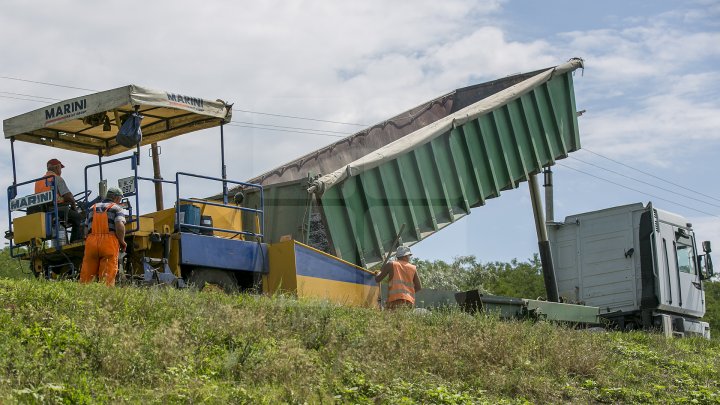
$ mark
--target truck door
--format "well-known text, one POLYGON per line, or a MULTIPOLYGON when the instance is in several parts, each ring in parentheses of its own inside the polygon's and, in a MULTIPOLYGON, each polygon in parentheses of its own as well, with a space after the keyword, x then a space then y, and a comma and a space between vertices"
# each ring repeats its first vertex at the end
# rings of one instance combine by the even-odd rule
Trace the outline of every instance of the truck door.
POLYGON ((676 266, 675 256, 676 254, 674 246, 673 227, 664 223, 660 223, 660 232, 658 232, 657 242, 659 250, 658 261, 659 259, 658 283, 659 291, 662 291, 660 303, 661 306, 676 307, 680 307, 681 295, 679 288, 679 279, 676 266))
POLYGON ((660 258, 660 278, 659 283, 664 294, 660 304, 672 307, 678 312, 696 316, 702 316, 704 305, 704 295, 702 291, 698 272, 694 245, 692 233, 682 228, 661 221, 658 242, 661 251, 660 258))
POLYGON ((681 229, 676 229, 676 239, 674 243, 675 255, 677 274, 679 280, 681 297, 682 308, 690 311, 697 316, 702 316, 704 312, 704 297, 698 271, 695 250, 692 235, 686 231, 681 229))

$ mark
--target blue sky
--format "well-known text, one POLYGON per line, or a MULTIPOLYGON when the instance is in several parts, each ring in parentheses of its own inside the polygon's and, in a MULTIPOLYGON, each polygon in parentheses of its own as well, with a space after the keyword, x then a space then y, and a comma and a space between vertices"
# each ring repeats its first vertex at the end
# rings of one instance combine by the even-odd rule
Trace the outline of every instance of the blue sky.
MULTIPOLYGON (((59 100, 79 96, 89 91, 32 83, 43 82, 102 91, 131 83, 234 102, 236 109, 349 123, 372 124, 459 87, 560 64, 574 56, 585 58, 586 68, 575 75, 576 106, 587 111, 579 120, 582 148, 555 168, 555 218, 621 204, 652 201, 659 207, 686 216, 702 239, 710 239, 720 251, 720 188, 718 183, 720 142, 720 1, 571 2, 567 1, 394 1, 335 2, 319 1, 207 2, 173 1, 108 3, 82 3, 66 0, 39 5, 22 1, 5 1, 0 16, 0 118, 5 119, 59 100)), ((415 247, 416 257, 447 260, 472 253, 481 261, 526 259, 537 250, 528 189, 525 183, 415 247)), ((229 177, 247 179, 362 128, 357 126, 237 112, 227 132, 229 177), (288 131, 267 125, 294 127, 288 131)), ((219 169, 216 132, 204 132, 163 143, 163 170, 165 174, 181 170, 217 175, 219 169)), ((46 159, 57 156, 67 164, 65 176, 72 190, 82 189, 82 168, 97 158, 17 144, 19 178, 37 177, 46 159)), ((0 142, 0 183, 11 184, 9 141, 0 142)), ((199 197, 215 191, 199 188, 199 197)), ((7 219, 3 216, 0 228, 7 229, 7 219)))

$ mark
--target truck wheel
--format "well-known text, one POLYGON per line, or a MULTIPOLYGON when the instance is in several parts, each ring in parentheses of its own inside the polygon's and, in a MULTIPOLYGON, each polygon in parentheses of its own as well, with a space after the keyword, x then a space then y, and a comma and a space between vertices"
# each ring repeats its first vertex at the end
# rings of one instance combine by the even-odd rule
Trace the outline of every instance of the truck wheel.
POLYGON ((189 283, 195 290, 200 291, 204 290, 207 287, 212 287, 221 289, 226 293, 237 293, 239 290, 237 281, 234 275, 227 271, 215 269, 202 268, 198 268, 193 270, 189 278, 189 283))

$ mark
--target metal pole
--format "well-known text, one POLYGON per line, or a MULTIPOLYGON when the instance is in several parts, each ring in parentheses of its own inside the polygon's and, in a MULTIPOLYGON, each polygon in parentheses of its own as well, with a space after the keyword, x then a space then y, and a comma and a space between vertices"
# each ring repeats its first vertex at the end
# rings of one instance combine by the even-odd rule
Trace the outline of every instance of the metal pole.
POLYGON ((159 154, 159 149, 158 144, 155 142, 151 144, 151 150, 153 166, 154 179, 159 181, 154 181, 156 204, 156 208, 158 212, 164 209, 163 190, 161 181, 162 179, 160 167, 159 154))
POLYGON ((546 167, 544 171, 544 185, 543 183, 545 193, 546 217, 547 222, 554 222, 554 206, 553 183, 553 173, 550 167, 546 167))
MULTIPOLYGON (((14 147, 15 137, 11 138, 11 155, 12 159, 13 175, 13 184, 14 188, 15 188, 17 184, 16 175, 16 165, 14 147)), ((16 192, 16 190, 13 191, 16 192)))
MULTIPOLYGON (((223 180, 227 179, 226 167, 225 163, 224 142, 224 122, 221 122, 220 128, 221 138, 221 162, 222 178, 223 180)), ((228 205, 228 190, 227 183, 223 181, 223 203, 228 205)))
POLYGON ((102 165, 102 150, 98 150, 99 174, 100 178, 100 182, 102 182, 103 178, 102 165))
POLYGON ((559 302, 558 291, 555 276, 550 246, 542 210, 542 204, 536 175, 529 175, 528 180, 535 222, 543 274, 548 301, 553 302, 559 302))

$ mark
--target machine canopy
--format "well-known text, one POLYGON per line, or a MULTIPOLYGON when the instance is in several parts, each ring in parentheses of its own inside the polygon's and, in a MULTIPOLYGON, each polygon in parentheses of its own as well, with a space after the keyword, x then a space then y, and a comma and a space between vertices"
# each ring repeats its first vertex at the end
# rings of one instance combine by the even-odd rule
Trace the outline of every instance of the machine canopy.
POLYGON ((116 143, 116 135, 125 118, 134 112, 137 107, 142 117, 142 145, 153 143, 187 133, 220 125, 231 121, 231 105, 221 100, 212 101, 176 93, 154 90, 135 85, 130 85, 63 101, 3 121, 4 136, 11 139, 97 155, 110 156, 132 149, 116 143))

